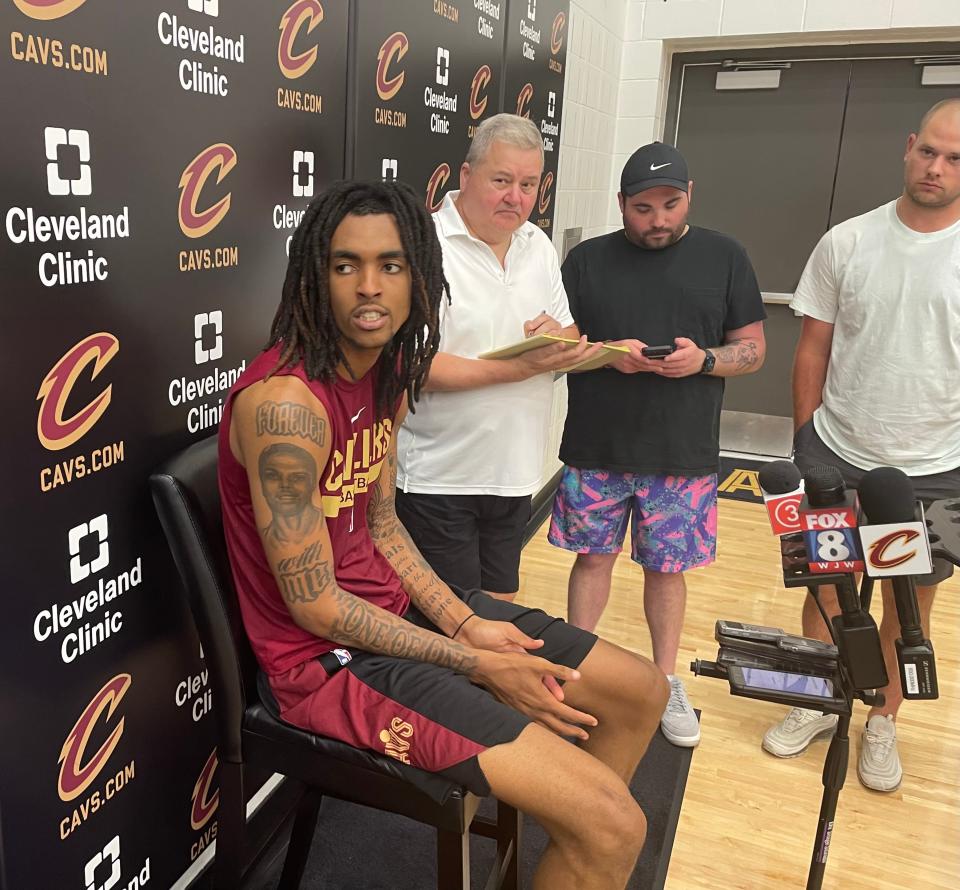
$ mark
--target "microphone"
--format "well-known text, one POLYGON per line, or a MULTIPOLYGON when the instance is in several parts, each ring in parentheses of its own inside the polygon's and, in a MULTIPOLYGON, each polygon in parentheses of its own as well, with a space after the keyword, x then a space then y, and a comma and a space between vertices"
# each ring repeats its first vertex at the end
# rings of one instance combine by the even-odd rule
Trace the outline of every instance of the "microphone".
POLYGON ((816 573, 851 573, 864 570, 857 533, 857 497, 855 492, 847 491, 839 470, 831 466, 819 465, 811 468, 804 476, 804 493, 799 504, 799 522, 807 548, 810 571, 816 573))
POLYGON ((896 646, 903 696, 909 699, 935 699, 939 696, 933 645, 924 637, 916 595, 914 574, 928 574, 932 569, 925 523, 915 521, 915 502, 912 484, 906 473, 891 467, 881 467, 864 474, 859 487, 862 507, 871 524, 861 528, 870 574, 890 577, 901 633, 896 646))
POLYGON ((842 476, 837 468, 825 464, 811 467, 804 477, 805 493, 800 503, 799 514, 808 556, 808 569, 813 573, 841 575, 835 586, 841 613, 832 620, 834 637, 849 668, 851 682, 856 689, 873 689, 885 687, 888 681, 877 625, 872 616, 862 608, 857 592, 854 573, 864 569, 857 532, 857 518, 858 510, 856 493, 846 489, 842 476))
POLYGON ((767 462, 759 472, 758 478, 772 531, 776 537, 801 532, 799 509, 804 490, 800 472, 793 462, 785 460, 767 462))

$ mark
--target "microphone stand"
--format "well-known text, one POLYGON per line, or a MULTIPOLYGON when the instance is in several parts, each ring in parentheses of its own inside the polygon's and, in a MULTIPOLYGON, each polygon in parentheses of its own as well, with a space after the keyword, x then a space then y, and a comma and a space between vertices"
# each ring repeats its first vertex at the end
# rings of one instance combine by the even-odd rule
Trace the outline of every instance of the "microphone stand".
MULTIPOLYGON (((839 651, 838 665, 841 677, 842 694, 847 704, 846 711, 838 715, 837 727, 829 746, 822 773, 823 792, 808 876, 805 890, 821 890, 833 832, 839 794, 844 784, 848 766, 850 741, 849 730, 854 698, 858 698, 871 706, 883 704, 883 695, 873 690, 857 690, 853 684, 843 645, 843 636, 827 621, 830 632, 839 651)), ((783 574, 785 587, 805 587, 823 612, 817 589, 821 585, 831 584, 836 587, 841 610, 840 623, 862 614, 863 606, 852 576, 848 574, 830 574, 812 573, 798 566, 783 574)), ((863 594, 868 602, 872 591, 872 581, 864 576, 863 594)))

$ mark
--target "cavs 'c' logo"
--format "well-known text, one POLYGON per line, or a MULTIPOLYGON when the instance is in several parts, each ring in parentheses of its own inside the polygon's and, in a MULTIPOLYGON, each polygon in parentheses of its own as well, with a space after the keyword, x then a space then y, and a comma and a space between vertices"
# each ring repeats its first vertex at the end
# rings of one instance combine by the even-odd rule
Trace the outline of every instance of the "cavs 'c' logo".
POLYGON ((32 18, 40 20, 53 20, 67 15, 81 6, 87 0, 13 0, 15 6, 26 15, 32 18))
POLYGON ((486 95, 483 95, 483 92, 489 84, 492 78, 492 71, 489 65, 484 64, 478 69, 473 78, 471 86, 469 109, 471 118, 475 120, 479 119, 483 114, 486 108, 488 100, 486 95))
POLYGON ((554 181, 554 174, 548 171, 544 176, 540 187, 538 207, 540 215, 546 214, 549 208, 552 199, 552 195, 550 191, 554 181))
POLYGON ((82 794, 98 775, 118 743, 123 732, 125 718, 121 717, 108 737, 94 755, 86 759, 86 748, 94 728, 104 711, 108 720, 112 717, 117 707, 131 685, 132 679, 130 674, 121 673, 110 680, 101 688, 87 706, 66 738, 58 760, 61 765, 58 784, 58 794, 63 801, 70 801, 82 794))
POLYGON ((886 553, 889 547, 899 540, 905 546, 918 537, 920 532, 912 529, 900 529, 884 536, 873 542, 869 548, 869 564, 880 569, 891 569, 904 564, 918 555, 918 549, 912 549, 887 558, 886 553))
POLYGON ((530 118, 530 112, 528 104, 534 93, 534 89, 531 83, 526 83, 521 89, 517 97, 516 114, 522 117, 530 118))
POLYGON ((218 765, 217 751, 215 747, 207 760, 195 784, 192 795, 191 824, 192 829, 199 830, 208 822, 217 808, 219 801, 219 788, 211 794, 214 774, 218 765))
POLYGON ((208 209, 201 211, 197 209, 199 195, 204 185, 215 169, 218 169, 216 182, 220 183, 237 163, 237 155, 232 147, 224 143, 218 143, 208 147, 199 153, 187 166, 183 172, 179 184, 181 192, 178 209, 179 222, 181 230, 187 237, 198 238, 207 234, 219 224, 229 211, 231 200, 231 193, 227 194, 208 209))
POLYGON ((553 55, 558 55, 563 45, 564 35, 564 30, 566 23, 566 16, 564 12, 559 12, 553 22, 550 41, 551 51, 553 55))
POLYGON ((451 171, 450 165, 444 162, 438 166, 429 178, 426 190, 426 200, 425 205, 429 212, 433 213, 439 210, 441 205, 442 201, 437 199, 437 192, 444 187, 449 178, 451 171))
POLYGON ((392 77, 388 77, 388 69, 393 62, 402 60, 409 49, 409 41, 405 33, 397 31, 385 39, 378 52, 378 62, 376 74, 376 86, 378 94, 383 101, 387 101, 393 98, 401 88, 404 82, 405 74, 402 70, 392 77))
POLYGON ((38 414, 37 429, 38 438, 45 448, 52 451, 61 450, 75 443, 95 425, 110 404, 112 393, 112 383, 83 408, 69 418, 64 417, 66 403, 81 373, 88 364, 93 363, 91 381, 96 378, 119 350, 119 342, 114 335, 101 331, 87 337, 68 350, 53 367, 42 382, 37 397, 41 402, 38 414))
POLYGON ((391 722, 389 729, 380 730, 379 737, 385 746, 385 754, 395 758, 410 765, 409 751, 411 744, 410 740, 414 733, 414 727, 409 723, 404 721, 399 717, 394 717, 391 722))
POLYGON ((313 65, 317 57, 318 49, 316 45, 301 53, 295 54, 293 49, 294 43, 301 29, 306 25, 307 34, 311 33, 323 19, 324 15, 321 3, 316 0, 296 0, 283 15, 279 24, 280 36, 278 46, 278 65, 286 78, 295 79, 304 75, 313 65))

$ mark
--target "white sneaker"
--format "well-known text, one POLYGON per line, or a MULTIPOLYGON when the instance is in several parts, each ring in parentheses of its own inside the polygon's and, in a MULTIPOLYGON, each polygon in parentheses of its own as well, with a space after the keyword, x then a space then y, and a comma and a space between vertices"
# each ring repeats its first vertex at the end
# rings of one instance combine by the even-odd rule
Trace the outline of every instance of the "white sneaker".
POLYGON ((677 676, 667 675, 670 686, 670 695, 664 712, 661 719, 661 730, 666 738, 674 745, 682 747, 695 747, 701 739, 699 720, 688 699, 682 682, 677 676))
POLYGON ((770 728, 765 734, 762 741, 762 748, 775 756, 783 758, 796 756, 804 752, 812 741, 821 736, 828 737, 834 733, 838 719, 837 715, 826 715, 818 711, 794 707, 788 713, 782 722, 770 728))
POLYGON ((859 779, 864 786, 875 791, 886 792, 893 791, 900 785, 902 778, 902 769, 896 745, 896 732, 895 723, 891 715, 876 715, 868 719, 861 741, 861 748, 857 770, 859 779))

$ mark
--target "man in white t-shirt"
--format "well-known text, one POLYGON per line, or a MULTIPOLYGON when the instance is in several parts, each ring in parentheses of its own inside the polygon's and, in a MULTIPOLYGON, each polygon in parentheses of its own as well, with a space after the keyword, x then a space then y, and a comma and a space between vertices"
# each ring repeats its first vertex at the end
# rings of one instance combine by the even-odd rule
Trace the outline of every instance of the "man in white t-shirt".
POLYGON ((547 235, 527 220, 536 200, 543 167, 543 145, 538 129, 529 119, 501 113, 486 120, 477 131, 460 172, 460 190, 448 192, 434 218, 443 253, 443 267, 450 286, 451 304, 442 307, 440 352, 434 358, 423 395, 398 432, 397 514, 434 570, 446 583, 512 598, 519 586, 518 570, 523 532, 531 513, 531 495, 539 489, 553 395, 553 372, 592 355, 600 347, 588 348, 572 320, 555 250, 547 235), (476 356, 536 334, 547 333, 581 339, 577 345, 550 344, 506 360, 480 359, 476 356))
MULTIPOLYGON (((903 195, 894 201, 834 227, 819 242, 807 264, 790 307, 805 315, 794 363, 795 462, 803 471, 816 463, 836 466, 853 489, 866 471, 881 466, 897 466, 910 476, 917 497, 926 502, 960 495, 960 259, 960 97, 933 105, 906 143, 903 195)), ((865 787, 880 791, 895 790, 902 778, 894 721, 902 700, 895 646, 899 626, 889 583, 884 583, 881 640, 890 684, 882 690, 886 704, 870 709, 858 761, 858 774, 865 787)), ((801 753, 816 736, 832 734, 838 718, 796 707, 764 736, 763 748, 784 758, 801 753)), ((917 593, 925 635, 929 638, 929 618, 937 584, 952 574, 951 565, 935 559, 933 574, 919 579, 917 593)), ((830 640, 813 598, 806 597, 802 626, 806 636, 830 640)), ((820 588, 829 616, 839 614, 834 588, 820 588)))

